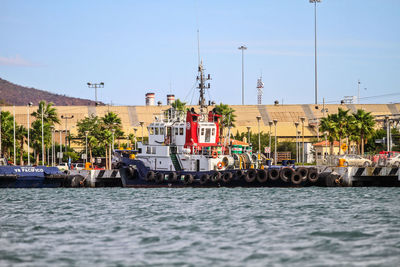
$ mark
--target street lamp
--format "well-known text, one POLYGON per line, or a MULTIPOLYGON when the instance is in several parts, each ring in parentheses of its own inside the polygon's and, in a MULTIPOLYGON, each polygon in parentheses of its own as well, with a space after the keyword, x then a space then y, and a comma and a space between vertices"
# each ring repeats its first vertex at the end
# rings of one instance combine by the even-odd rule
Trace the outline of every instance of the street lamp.
POLYGON ((44 156, 44 103, 40 103, 39 106, 39 107, 41 110, 41 120, 42 136, 42 165, 44 166, 45 159, 44 156))
POLYGON ((85 157, 85 168, 86 166, 87 160, 88 154, 87 156, 88 151, 86 150, 88 150, 87 141, 89 131, 85 131, 85 154, 86 152, 85 157))
MULTIPOLYGON (((53 168, 54 166, 54 149, 55 151, 54 146, 54 132, 55 130, 53 124, 51 127, 50 125, 51 131, 51 146, 52 152, 51 156, 52 154, 51 161, 53 168)), ((49 156, 48 159, 49 161, 49 156)))
POLYGON ((250 146, 250 140, 251 136, 250 138, 250 132, 251 126, 247 126, 246 129, 247 127, 248 137, 248 143, 250 146))
POLYGON ((304 135, 304 127, 305 117, 301 117, 300 119, 302 124, 302 162, 304 166, 305 154, 305 150, 304 135))
POLYGON ((30 101, 27 105, 27 140, 28 144, 27 142, 28 148, 28 166, 30 166, 30 107, 34 104, 31 102, 30 101))
POLYGON ((142 121, 140 121, 139 124, 141 126, 142 132, 141 141, 143 145, 143 133, 144 135, 143 130, 144 122, 142 121))
POLYGON ((74 115, 68 116, 70 117, 62 115, 61 114, 61 118, 64 119, 65 119, 65 126, 66 124, 65 133, 66 136, 65 137, 66 142, 65 140, 65 153, 67 153, 67 147, 68 139, 67 141, 68 135, 68 130, 67 123, 68 119, 73 119, 74 117, 74 115))
POLYGON ((269 159, 271 159, 271 150, 272 152, 271 139, 272 132, 271 128, 273 124, 273 121, 269 121, 269 159))
MULTIPOLYGON (((15 126, 16 128, 15 119, 15 106, 13 106, 13 146, 14 152, 13 150, 14 154, 14 165, 16 165, 16 131, 15 126)), ((21 152, 22 154, 22 151, 21 152)))
POLYGON ((238 48, 238 49, 242 51, 242 105, 244 105, 244 50, 247 50, 247 47, 243 45, 238 48))
POLYGON ((318 104, 318 93, 317 76, 317 11, 316 6, 317 8, 317 3, 319 3, 322 1, 320 0, 309 0, 309 2, 314 4, 314 22, 315 40, 315 104, 318 104))
POLYGON ((258 159, 260 160, 261 145, 260 140, 260 124, 261 116, 257 116, 256 119, 257 117, 258 127, 258 159))
POLYGON ((60 128, 59 133, 60 142, 59 144, 60 148, 59 161, 59 165, 61 165, 62 161, 62 157, 63 159, 62 154, 62 131, 60 128))
MULTIPOLYGON (((114 141, 115 129, 111 129, 112 133, 112 149, 114 152, 114 148, 115 146, 114 141)), ((111 154, 111 151, 110 152, 111 154)))
POLYGON ((275 137, 274 144, 275 142, 274 155, 274 162, 275 166, 277 163, 277 124, 278 120, 276 119, 274 119, 273 122, 275 129, 275 137))
POLYGON ((135 148, 134 146, 135 150, 137 150, 137 135, 136 134, 138 129, 137 128, 133 128, 135 137, 135 148))
POLYGON ((295 122, 294 125, 295 123, 296 131, 296 163, 299 162, 298 151, 298 130, 299 122, 295 122))
POLYGON ((95 88, 95 101, 97 105, 97 88, 104 88, 104 82, 96 83, 92 83, 88 82, 87 84, 89 88, 95 88))

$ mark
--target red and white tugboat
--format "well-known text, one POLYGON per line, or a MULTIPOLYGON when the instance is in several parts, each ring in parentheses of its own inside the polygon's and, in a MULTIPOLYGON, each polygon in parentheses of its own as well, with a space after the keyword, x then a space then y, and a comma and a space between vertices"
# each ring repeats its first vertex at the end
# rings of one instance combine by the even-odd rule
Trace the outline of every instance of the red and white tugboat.
POLYGON ((200 110, 196 112, 193 108, 185 112, 177 110, 172 107, 161 114, 155 115, 155 121, 148 126, 149 137, 147 144, 138 142, 138 150, 135 159, 120 156, 120 170, 123 186, 128 187, 171 187, 192 186, 201 187, 224 186, 276 186, 299 184, 305 183, 309 174, 306 168, 301 174, 294 170, 294 166, 283 168, 266 166, 266 157, 248 152, 234 153, 229 145, 221 142, 220 133, 220 123, 221 117, 212 106, 206 104, 205 97, 205 82, 210 79, 210 75, 206 76, 201 62, 198 69, 198 87, 200 92, 199 103, 200 110))

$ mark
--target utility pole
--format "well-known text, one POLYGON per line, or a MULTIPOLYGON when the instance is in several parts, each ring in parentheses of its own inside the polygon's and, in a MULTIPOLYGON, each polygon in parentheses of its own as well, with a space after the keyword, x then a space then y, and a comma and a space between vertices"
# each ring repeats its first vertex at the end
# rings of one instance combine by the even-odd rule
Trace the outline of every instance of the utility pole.
POLYGON ((242 51, 242 105, 244 105, 244 50, 247 50, 247 47, 243 45, 238 48, 238 49, 242 51))
POLYGON ((75 117, 72 115, 68 117, 68 116, 61 115, 61 118, 64 119, 65 119, 65 126, 66 124, 65 133, 66 136, 65 137, 66 142, 65 140, 65 153, 67 153, 67 148, 68 138, 69 134, 68 136, 68 130, 67 123, 68 119, 71 119, 75 117))
POLYGON ((315 42, 315 103, 317 106, 318 102, 318 92, 317 73, 317 3, 319 3, 322 1, 320 0, 309 0, 309 2, 314 4, 314 24, 315 42))
POLYGON ((89 88, 94 88, 95 90, 95 101, 97 105, 97 88, 104 88, 104 82, 96 83, 92 83, 88 82, 87 84, 89 88))

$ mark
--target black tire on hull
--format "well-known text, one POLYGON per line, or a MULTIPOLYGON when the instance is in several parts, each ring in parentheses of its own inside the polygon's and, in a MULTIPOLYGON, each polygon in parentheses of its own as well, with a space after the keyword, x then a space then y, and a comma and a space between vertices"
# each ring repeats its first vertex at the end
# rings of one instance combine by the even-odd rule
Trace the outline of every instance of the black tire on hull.
POLYGON ((303 181, 306 181, 308 176, 308 169, 304 167, 300 167, 296 169, 296 173, 298 173, 301 177, 303 181))
POLYGON ((184 177, 184 184, 192 184, 194 180, 193 175, 189 174, 186 174, 184 177))
POLYGON ((74 175, 76 176, 72 176, 70 182, 70 187, 74 188, 83 187, 85 186, 84 182, 84 177, 80 175, 74 175))
POLYGON ((214 182, 219 182, 221 179, 221 173, 217 171, 214 171, 211 176, 211 181, 214 182))
POLYGON ((199 181, 201 185, 203 185, 209 182, 210 178, 208 174, 203 174, 202 176, 201 174, 199 181))
POLYGON ((268 172, 266 170, 262 169, 261 169, 257 171, 257 178, 258 182, 263 183, 265 183, 268 179, 268 172))
POLYGON ((318 171, 317 169, 313 167, 314 168, 310 168, 308 174, 308 180, 312 183, 314 183, 318 181, 319 176, 318 171))
POLYGON ((300 184, 303 180, 302 176, 299 174, 301 173, 295 172, 294 173, 291 177, 291 182, 296 185, 300 184))
POLYGON ((239 180, 243 179, 245 174, 244 170, 237 170, 234 177, 235 180, 239 180))
POLYGON ((273 169, 269 169, 268 172, 269 179, 273 181, 278 180, 280 176, 280 170, 276 168, 271 168, 273 169))
POLYGON ((146 175, 146 180, 149 181, 153 181, 155 177, 155 173, 152 171, 148 171, 146 175))
POLYGON ((230 172, 225 172, 222 177, 222 181, 225 183, 229 183, 231 180, 233 176, 234 175, 230 172))
POLYGON ((172 182, 176 182, 177 180, 177 174, 174 172, 170 172, 167 176, 167 181, 171 183, 172 182))
POLYGON ((250 183, 254 182, 257 176, 257 173, 255 169, 249 169, 247 172, 247 174, 245 178, 246 182, 250 183))
POLYGON ((294 174, 294 170, 290 167, 283 167, 280 172, 280 178, 285 182, 291 181, 292 177, 294 174))
POLYGON ((155 178, 155 182, 158 183, 162 183, 164 181, 165 175, 162 173, 158 172, 157 174, 156 172, 155 178))
POLYGON ((135 178, 136 177, 135 173, 135 169, 131 166, 127 168, 128 173, 130 176, 130 178, 135 178))

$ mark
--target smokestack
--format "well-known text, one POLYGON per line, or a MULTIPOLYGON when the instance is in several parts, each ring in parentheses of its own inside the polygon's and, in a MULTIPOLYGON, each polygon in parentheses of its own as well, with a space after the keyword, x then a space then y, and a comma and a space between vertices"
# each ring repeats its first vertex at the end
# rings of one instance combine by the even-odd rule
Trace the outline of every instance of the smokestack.
POLYGON ((145 98, 146 104, 146 106, 154 106, 155 104, 155 93, 147 93, 146 96, 146 100, 145 98))
POLYGON ((167 97, 167 105, 170 105, 175 102, 175 95, 171 94, 168 94, 167 97))

